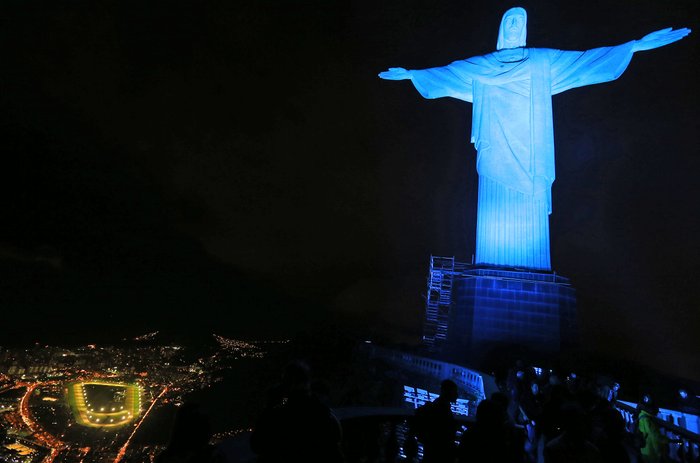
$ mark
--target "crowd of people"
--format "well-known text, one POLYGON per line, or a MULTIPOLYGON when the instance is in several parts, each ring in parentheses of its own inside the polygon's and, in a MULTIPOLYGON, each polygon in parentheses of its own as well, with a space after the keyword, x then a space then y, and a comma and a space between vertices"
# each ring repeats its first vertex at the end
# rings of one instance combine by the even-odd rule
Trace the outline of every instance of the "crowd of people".
MULTIPOLYGON (((548 463, 660 463, 667 461, 669 439, 662 433, 653 417, 658 414, 658 409, 648 397, 639 406, 634 428, 631 432, 622 416, 614 406, 619 386, 604 380, 578 377, 573 373, 562 379, 552 371, 544 372, 538 368, 526 369, 520 364, 511 370, 501 385, 501 391, 480 402, 477 408, 476 421, 457 438, 458 426, 447 405, 455 396, 456 384, 449 380, 444 380, 440 398, 417 409, 409 438, 416 437, 423 446, 425 463, 439 462, 548 463)), ((409 460, 415 460, 414 455, 409 454, 409 460)))
MULTIPOLYGON (((477 404, 475 421, 465 429, 454 416, 451 407, 459 395, 457 384, 449 379, 442 381, 439 398, 420 406, 408 421, 401 451, 395 426, 382 452, 374 452, 374 457, 357 460, 343 450, 343 429, 327 404, 312 391, 309 368, 304 362, 294 361, 286 366, 279 383, 268 391, 266 404, 250 436, 250 447, 260 463, 299 461, 314 463, 339 463, 345 461, 397 461, 401 453, 402 461, 430 463, 590 463, 661 463, 666 461, 668 440, 652 418, 659 412, 650 400, 641 402, 633 433, 614 404, 618 388, 616 384, 569 374, 562 379, 555 372, 515 365, 500 385, 500 390, 477 404)), ((206 418, 196 406, 186 404, 178 412, 169 447, 156 459, 157 463, 186 462, 222 462, 229 461, 208 442, 211 432, 206 418)))

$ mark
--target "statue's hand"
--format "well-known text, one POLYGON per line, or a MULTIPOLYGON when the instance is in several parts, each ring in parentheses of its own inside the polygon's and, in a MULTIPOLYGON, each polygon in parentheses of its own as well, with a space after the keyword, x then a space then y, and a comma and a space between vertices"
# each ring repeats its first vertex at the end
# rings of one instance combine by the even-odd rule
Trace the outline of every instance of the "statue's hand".
POLYGON ((654 49, 680 40, 689 34, 691 30, 687 28, 683 28, 675 30, 671 28, 668 28, 653 32, 643 37, 642 39, 635 41, 633 51, 640 51, 654 49))
POLYGON ((407 70, 403 68, 398 67, 396 68, 391 68, 387 71, 381 72, 378 76, 383 79, 392 80, 398 80, 411 79, 411 71, 407 70))

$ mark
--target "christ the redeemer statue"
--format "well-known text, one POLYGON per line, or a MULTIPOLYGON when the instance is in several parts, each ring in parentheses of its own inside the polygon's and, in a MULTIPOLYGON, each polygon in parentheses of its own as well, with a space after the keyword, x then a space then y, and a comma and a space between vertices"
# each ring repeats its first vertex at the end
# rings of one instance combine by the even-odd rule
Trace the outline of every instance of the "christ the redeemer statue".
POLYGON ((622 45, 598 48, 582 52, 540 48, 525 48, 527 12, 519 7, 508 10, 502 18, 496 52, 457 61, 446 66, 420 70, 393 68, 379 74, 382 79, 397 80, 409 79, 424 98, 452 97, 473 103, 473 117, 471 139, 477 151, 477 170, 479 177, 476 244, 476 263, 544 270, 551 270, 548 216, 552 211, 551 189, 555 176, 553 125, 551 96, 573 88, 615 80, 624 72, 635 52, 657 48, 679 40, 690 33, 689 29, 663 29, 622 45))

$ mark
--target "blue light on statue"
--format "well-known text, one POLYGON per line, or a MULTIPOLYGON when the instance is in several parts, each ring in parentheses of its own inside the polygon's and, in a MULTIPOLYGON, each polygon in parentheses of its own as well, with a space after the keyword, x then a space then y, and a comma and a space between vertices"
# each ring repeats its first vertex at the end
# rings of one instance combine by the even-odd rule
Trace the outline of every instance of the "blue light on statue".
POLYGON ((538 48, 525 48, 527 15, 523 8, 512 8, 505 13, 501 21, 496 52, 457 61, 446 66, 420 70, 393 68, 379 74, 382 79, 397 80, 409 79, 424 98, 451 97, 473 103, 471 139, 477 151, 477 171, 479 175, 479 186, 477 214, 476 263, 547 270, 551 270, 548 216, 552 211, 551 188, 555 178, 554 147, 551 96, 576 87, 611 81, 619 77, 625 70, 635 52, 660 47, 681 39, 689 33, 689 29, 665 29, 649 34, 642 39, 611 47, 603 47, 581 52, 538 48))

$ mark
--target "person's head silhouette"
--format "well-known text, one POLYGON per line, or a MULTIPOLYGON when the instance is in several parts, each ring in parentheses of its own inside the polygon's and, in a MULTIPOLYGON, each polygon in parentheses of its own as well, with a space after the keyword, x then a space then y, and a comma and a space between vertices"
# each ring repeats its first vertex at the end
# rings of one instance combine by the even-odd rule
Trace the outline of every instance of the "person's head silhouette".
POLYGON ((452 403, 456 402, 458 397, 458 385, 453 381, 449 379, 442 381, 440 391, 440 397, 445 399, 452 403))

